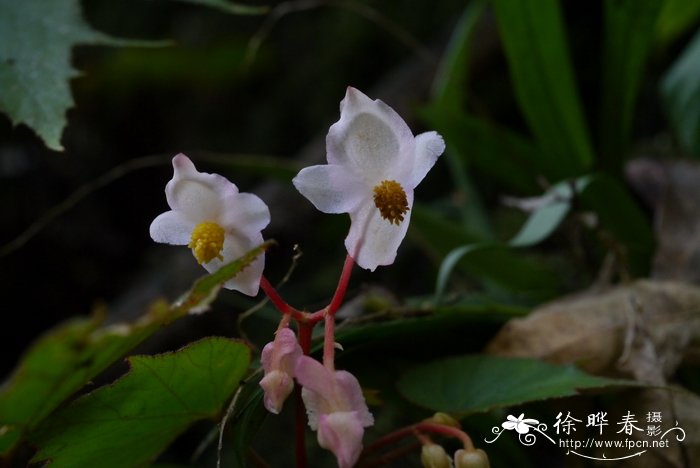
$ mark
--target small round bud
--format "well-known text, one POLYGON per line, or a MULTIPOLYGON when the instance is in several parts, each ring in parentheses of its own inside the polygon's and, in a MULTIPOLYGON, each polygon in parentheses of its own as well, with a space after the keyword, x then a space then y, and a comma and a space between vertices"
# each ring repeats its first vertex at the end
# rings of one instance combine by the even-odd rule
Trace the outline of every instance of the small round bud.
POLYGON ((477 449, 472 451, 468 451, 464 449, 461 449, 456 451, 454 459, 455 459, 455 468, 490 468, 490 464, 486 452, 481 449, 477 449))
POLYGON ((431 423, 439 424, 456 428, 461 428, 460 422, 448 414, 443 412, 436 412, 434 415, 423 421, 431 423))
POLYGON ((429 443, 422 446, 421 457, 421 461, 424 468, 452 468, 452 462, 442 446, 433 443, 429 443))

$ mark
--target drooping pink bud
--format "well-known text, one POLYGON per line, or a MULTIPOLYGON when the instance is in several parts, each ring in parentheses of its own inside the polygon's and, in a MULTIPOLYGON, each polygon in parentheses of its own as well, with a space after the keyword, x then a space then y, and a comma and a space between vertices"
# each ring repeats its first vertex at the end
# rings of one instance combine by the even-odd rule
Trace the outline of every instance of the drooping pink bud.
POLYGON ((340 468, 351 468, 358 459, 362 450, 362 440, 364 428, 372 425, 374 420, 366 405, 359 383, 353 375, 346 371, 332 371, 308 356, 301 356, 297 361, 295 370, 297 381, 303 386, 302 393, 311 429, 318 431, 318 441, 320 446, 329 450, 335 454, 340 468))
POLYGON ((294 372, 296 361, 303 353, 294 333, 290 328, 286 327, 276 331, 275 339, 263 348, 261 359, 265 374, 260 384, 265 393, 264 404, 267 410, 274 414, 278 414, 281 410, 284 402, 294 388, 294 372))

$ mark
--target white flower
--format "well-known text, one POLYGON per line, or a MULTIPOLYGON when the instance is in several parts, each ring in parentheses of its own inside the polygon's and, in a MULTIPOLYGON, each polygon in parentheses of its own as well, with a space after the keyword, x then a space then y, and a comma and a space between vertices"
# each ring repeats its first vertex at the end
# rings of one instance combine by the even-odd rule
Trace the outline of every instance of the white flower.
POLYGON ((373 271, 377 266, 393 264, 399 246, 407 231, 413 202, 413 191, 434 164, 445 147, 442 137, 435 132, 426 132, 414 137, 407 125, 396 112, 380 100, 372 100, 356 89, 349 87, 340 106, 340 119, 330 127, 326 140, 328 164, 304 168, 293 180, 295 187, 321 211, 327 213, 350 213, 351 227, 345 243, 349 255, 363 268, 373 271))
MULTIPOLYGON (((188 157, 179 153, 172 161, 174 172, 173 178, 168 182, 165 189, 167 202, 171 209, 155 218, 150 227, 150 234, 154 241, 176 245, 186 245, 191 248, 196 259, 208 272, 215 272, 223 265, 236 259, 263 242, 261 230, 269 224, 270 218, 268 207, 258 196, 247 193, 240 193, 235 185, 219 174, 199 173, 188 157)), ((257 294, 264 265, 263 253, 234 278, 224 284, 224 288, 237 290, 252 297, 257 294)))

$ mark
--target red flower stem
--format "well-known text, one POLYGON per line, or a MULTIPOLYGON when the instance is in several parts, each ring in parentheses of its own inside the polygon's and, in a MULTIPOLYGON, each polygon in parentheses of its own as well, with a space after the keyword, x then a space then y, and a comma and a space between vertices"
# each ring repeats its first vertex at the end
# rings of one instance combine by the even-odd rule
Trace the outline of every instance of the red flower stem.
POLYGON ((324 342, 323 353, 323 363, 326 368, 333 372, 335 369, 334 365, 335 345, 334 328, 335 320, 333 315, 327 314, 325 317, 324 342))
POLYGON ((469 451, 474 451, 474 446, 470 437, 460 429, 450 426, 428 422, 421 422, 416 424, 402 428, 390 433, 374 442, 365 448, 363 452, 363 456, 376 451, 385 446, 392 444, 405 437, 412 435, 416 435, 417 432, 430 432, 459 439, 463 444, 465 449, 469 451))
POLYGON ((283 314, 291 314, 294 309, 288 304, 283 300, 276 290, 267 279, 265 276, 262 276, 260 282, 260 286, 268 297, 274 306, 283 314))
MULTIPOLYGON (((305 441, 306 413, 305 408, 301 394, 301 386, 297 384, 295 387, 296 413, 295 418, 295 455, 297 468, 306 468, 307 464, 305 441)), ((298 321, 299 343, 304 355, 309 355, 311 347, 312 330, 315 324, 298 321)))
POLYGON ((328 314, 333 317, 341 305, 343 301, 347 288, 355 261, 350 255, 347 255, 345 261, 341 275, 339 279, 337 287, 333 297, 328 307, 328 314))

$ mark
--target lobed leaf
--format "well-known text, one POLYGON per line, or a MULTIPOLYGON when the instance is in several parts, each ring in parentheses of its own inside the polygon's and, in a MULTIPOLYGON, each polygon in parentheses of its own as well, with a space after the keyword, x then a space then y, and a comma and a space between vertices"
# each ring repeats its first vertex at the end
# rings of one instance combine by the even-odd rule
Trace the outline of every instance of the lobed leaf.
POLYGON ((71 65, 71 49, 78 44, 126 45, 163 45, 155 42, 119 40, 94 30, 83 20, 78 0, 46 1, 40 0, 0 0, 0 111, 5 112, 15 125, 22 123, 30 126, 51 150, 63 150, 60 140, 66 124, 66 111, 74 104, 68 81, 78 75, 71 65))
POLYGON ((190 292, 177 304, 170 306, 162 301, 154 304, 145 316, 134 323, 102 326, 104 316, 96 315, 90 318, 75 319, 52 330, 31 346, 12 375, 0 389, 0 455, 6 455, 26 434, 34 429, 63 402, 105 369, 163 326, 193 311, 204 310, 216 296, 222 284, 233 277, 246 265, 269 246, 271 242, 266 242, 242 257, 221 268, 218 272, 197 281, 190 292))
POLYGON ((591 376, 570 365, 565 366, 548 364, 535 359, 511 358, 483 355, 465 355, 434 361, 414 368, 406 372, 398 381, 398 389, 409 401, 434 411, 439 411, 463 415, 471 413, 488 411, 496 408, 517 405, 534 401, 576 395, 581 389, 596 389, 635 384, 628 381, 591 376))
POLYGON ((32 438, 40 450, 32 461, 50 460, 51 467, 99 466, 104 467, 137 467, 149 462, 193 422, 215 417, 238 386, 250 363, 250 350, 242 343, 217 337, 203 339, 176 352, 153 356, 135 356, 128 359, 132 370, 113 384, 99 389, 81 398, 55 414, 32 438))

